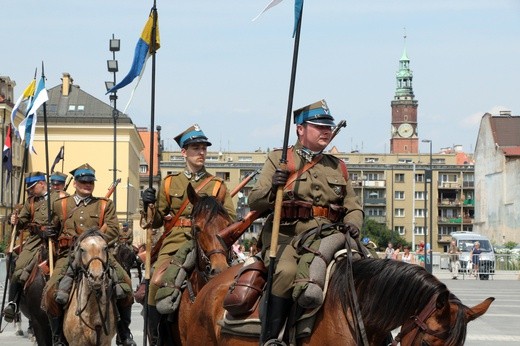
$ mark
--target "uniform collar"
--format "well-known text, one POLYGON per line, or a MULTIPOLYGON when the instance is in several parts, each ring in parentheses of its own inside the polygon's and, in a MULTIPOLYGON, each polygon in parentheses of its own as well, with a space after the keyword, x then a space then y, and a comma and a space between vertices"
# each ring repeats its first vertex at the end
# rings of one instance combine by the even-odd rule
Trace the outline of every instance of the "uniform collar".
POLYGON ((82 197, 76 194, 73 197, 75 201, 76 205, 77 206, 78 206, 83 202, 84 205, 86 206, 92 200, 92 196, 82 197))
POLYGON ((314 152, 309 149, 305 147, 298 141, 295 146, 295 150, 298 155, 303 159, 308 162, 311 162, 316 156, 321 155, 323 151, 315 152, 314 152))
POLYGON ((205 176, 207 172, 204 167, 201 170, 195 173, 192 172, 186 169, 184 172, 184 174, 188 179, 189 180, 199 181, 201 178, 205 176))

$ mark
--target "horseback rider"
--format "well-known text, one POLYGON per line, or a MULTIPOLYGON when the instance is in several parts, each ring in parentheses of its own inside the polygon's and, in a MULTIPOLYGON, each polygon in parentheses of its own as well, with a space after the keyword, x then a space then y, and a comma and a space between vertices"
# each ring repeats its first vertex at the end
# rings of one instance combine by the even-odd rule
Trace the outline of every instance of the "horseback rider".
MULTIPOLYGON (((74 274, 70 267, 70 256, 76 238, 87 229, 97 226, 106 235, 108 244, 119 237, 119 226, 115 208, 112 200, 93 196, 95 177, 95 171, 87 162, 70 172, 74 178, 75 194, 56 200, 53 205, 53 222, 57 244, 58 254, 53 273, 46 285, 44 292, 44 307, 48 315, 51 324, 54 345, 66 345, 63 336, 63 306, 68 300, 72 283, 70 276, 74 274)), ((133 299, 130 277, 118 262, 109 254, 109 265, 114 269, 116 276, 115 292, 117 300, 116 304, 120 318, 117 324, 117 344, 128 346, 136 345, 129 328, 131 321, 131 310, 133 299)))
MULTIPOLYGON (((22 249, 15 263, 15 268, 11 278, 9 289, 9 302, 3 312, 4 318, 7 322, 11 322, 15 319, 24 284, 28 278, 34 266, 38 260, 38 252, 42 243, 46 242, 48 235, 47 231, 48 219, 47 185, 45 173, 37 171, 27 174, 25 179, 26 189, 29 195, 19 214, 13 213, 10 218, 10 224, 18 226, 18 232, 26 230, 29 235, 22 247, 22 249)), ((67 195, 63 192, 51 191, 50 197, 51 203, 57 199, 67 195)))
MULTIPOLYGON (((207 153, 207 147, 211 145, 203 131, 195 124, 184 131, 174 138, 181 149, 181 153, 186 161, 186 166, 183 172, 174 172, 163 179, 159 192, 157 204, 152 227, 157 228, 164 226, 164 233, 158 243, 162 242, 154 268, 154 272, 150 282, 148 298, 148 321, 150 341, 151 345, 156 345, 161 341, 158 328, 162 314, 170 314, 174 312, 180 302, 180 287, 174 287, 179 275, 186 275, 188 255, 194 247, 190 237, 191 227, 190 217, 192 206, 188 201, 187 190, 188 184, 192 185, 199 194, 215 196, 222 189, 227 189, 223 181, 207 172, 204 165, 207 153), (169 270, 168 277, 161 279, 172 283, 160 288, 156 283, 161 280, 160 275, 165 271, 157 269, 167 266, 169 270), (161 298, 166 307, 158 311, 158 302, 161 298)), ((156 202, 156 190, 148 187, 143 193, 142 199, 144 208, 156 202)), ((236 214, 230 194, 226 190, 224 205, 230 216, 234 219, 236 214)))
MULTIPOLYGON (((299 284, 303 291, 312 282, 312 278, 302 278, 300 255, 297 244, 308 231, 316 230, 321 239, 321 243, 325 243, 325 235, 338 234, 340 240, 333 244, 336 248, 345 248, 345 238, 342 233, 349 232, 351 236, 357 238, 363 222, 364 213, 351 184, 344 162, 332 155, 323 152, 331 140, 334 126, 334 119, 330 114, 326 102, 323 100, 294 111, 294 121, 298 138, 295 145, 287 150, 287 170, 278 169, 282 151, 276 150, 270 152, 259 177, 248 198, 250 208, 261 213, 273 211, 277 187, 284 186, 283 199, 276 260, 276 268, 273 278, 271 296, 267 297, 269 301, 268 321, 264 310, 262 319, 263 343, 274 345, 284 345, 288 340, 279 337, 294 300, 300 302, 299 296, 302 292, 296 293, 295 288, 299 284), (329 225, 335 225, 331 233, 329 225)), ((268 216, 262 231, 260 240, 262 253, 267 266, 269 260, 268 251, 270 247, 273 224, 273 213, 268 216)))
POLYGON ((51 188, 54 190, 63 191, 65 190, 65 186, 67 175, 63 173, 59 172, 56 171, 51 174, 50 178, 51 188))

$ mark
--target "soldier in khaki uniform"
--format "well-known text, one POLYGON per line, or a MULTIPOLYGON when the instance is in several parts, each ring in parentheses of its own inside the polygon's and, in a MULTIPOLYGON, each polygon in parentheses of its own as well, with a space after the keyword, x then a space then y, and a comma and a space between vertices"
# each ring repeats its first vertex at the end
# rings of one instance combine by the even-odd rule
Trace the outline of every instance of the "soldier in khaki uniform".
MULTIPOLYGON (((27 230, 29 235, 22 247, 22 250, 17 258, 9 289, 9 302, 4 311, 4 319, 8 322, 12 322, 15 316, 19 300, 21 297, 23 286, 31 272, 38 259, 38 252, 43 242, 47 240, 49 235, 47 226, 48 224, 48 213, 47 186, 45 174, 41 172, 33 172, 28 174, 25 179, 26 189, 29 196, 19 214, 13 213, 10 219, 11 225, 17 225, 18 231, 27 230)), ((51 203, 60 197, 66 196, 64 192, 61 192, 62 196, 57 192, 51 190, 50 199, 51 203)))
MULTIPOLYGON (((186 161, 186 167, 184 171, 169 175, 162 181, 157 201, 156 212, 153 223, 153 228, 158 228, 177 219, 171 229, 164 238, 154 268, 159 268, 166 261, 170 261, 175 254, 175 261, 183 263, 193 246, 189 237, 191 230, 191 223, 190 216, 193 206, 188 202, 178 216, 180 209, 188 198, 187 193, 187 187, 189 183, 197 190, 200 195, 216 195, 220 189, 227 189, 222 180, 209 174, 204 167, 207 153, 207 147, 211 145, 208 139, 198 125, 194 125, 189 128, 174 138, 178 144, 186 161)), ((156 307, 156 294, 159 288, 152 283, 155 278, 155 272, 150 283, 148 299, 148 313, 151 341, 151 346, 159 343, 159 337, 157 329, 161 316, 156 307)), ((143 192, 143 207, 156 202, 156 197, 155 189, 149 188, 143 192)), ((236 218, 236 213, 230 194, 226 192, 224 206, 232 218, 236 218)))
POLYGON ((65 186, 67 175, 63 173, 59 172, 55 172, 51 174, 50 179, 51 188, 54 190, 64 191, 65 190, 65 186))
MULTIPOLYGON (((248 198, 250 209, 261 212, 272 211, 278 186, 284 186, 283 204, 276 264, 269 307, 269 321, 264 321, 264 342, 270 340, 276 344, 282 344, 280 340, 275 341, 287 317, 288 312, 293 303, 292 295, 293 285, 297 272, 299 255, 294 246, 295 237, 305 232, 320 226, 341 222, 345 225, 343 231, 349 231, 352 236, 358 237, 363 221, 364 213, 348 177, 346 167, 342 161, 332 155, 322 153, 332 139, 332 131, 335 124, 324 99, 293 112, 298 139, 295 145, 287 150, 287 170, 278 169, 281 157, 281 150, 272 151, 264 164, 259 178, 248 198), (299 170, 304 170, 303 174, 297 174, 292 183, 287 184, 290 174, 299 170)), ((269 259, 268 252, 271 240, 273 215, 271 212, 261 233, 262 251, 267 264, 269 259)))
MULTIPOLYGON (((119 226, 113 202, 109 199, 96 197, 92 195, 94 189, 95 171, 89 164, 84 164, 69 173, 74 177, 75 194, 59 199, 53 203, 53 223, 59 231, 57 239, 58 254, 53 273, 45 288, 44 295, 46 310, 51 323, 54 345, 64 345, 62 333, 63 309, 61 305, 67 300, 69 292, 62 285, 61 281, 65 281, 71 272, 69 268, 69 254, 76 238, 86 230, 98 226, 105 234, 109 243, 119 237, 119 226)), ((131 320, 131 307, 133 300, 130 278, 120 264, 110 254, 109 263, 115 270, 118 282, 116 286, 117 303, 120 319, 117 323, 117 344, 127 346, 136 345, 131 334, 129 327, 131 320)))

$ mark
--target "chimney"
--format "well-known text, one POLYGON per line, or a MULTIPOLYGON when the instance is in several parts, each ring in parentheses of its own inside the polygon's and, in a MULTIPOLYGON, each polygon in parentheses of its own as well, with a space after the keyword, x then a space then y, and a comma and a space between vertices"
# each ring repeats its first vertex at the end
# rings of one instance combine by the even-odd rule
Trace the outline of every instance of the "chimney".
POLYGON ((73 82, 73 80, 70 75, 70 74, 65 72, 61 74, 64 76, 60 79, 62 79, 62 96, 67 96, 69 95, 71 86, 73 82))

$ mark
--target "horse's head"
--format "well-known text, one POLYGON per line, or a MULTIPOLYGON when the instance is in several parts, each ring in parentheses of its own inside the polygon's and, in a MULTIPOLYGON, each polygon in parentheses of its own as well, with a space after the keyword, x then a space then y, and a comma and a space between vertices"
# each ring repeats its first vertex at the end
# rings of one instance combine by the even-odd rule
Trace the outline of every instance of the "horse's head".
POLYGON ((109 267, 107 262, 108 260, 108 246, 104 236, 97 228, 93 228, 86 231, 77 239, 76 244, 76 258, 75 256, 76 266, 80 272, 88 281, 89 286, 94 290, 98 290, 102 288, 104 283, 108 277, 108 273, 109 267))
POLYGON ((418 315, 412 318, 402 326, 400 339, 401 345, 434 346, 455 346, 464 344, 466 336, 467 327, 467 323, 483 315, 488 309, 494 298, 490 297, 474 307, 470 308, 462 304, 460 300, 448 291, 445 293, 433 296, 430 300, 427 306, 424 307, 418 315))
POLYGON ((202 272, 208 279, 218 274, 229 267, 229 250, 223 246, 217 237, 218 232, 231 224, 232 220, 223 205, 225 194, 220 194, 215 197, 211 196, 199 196, 189 183, 187 190, 190 202, 193 206, 191 217, 192 221, 192 233, 197 253, 197 260, 198 270, 202 272))

